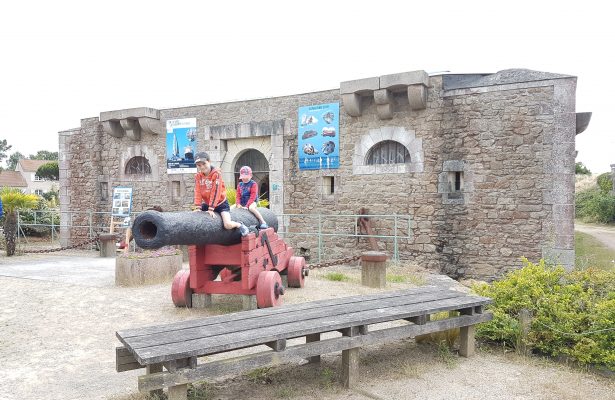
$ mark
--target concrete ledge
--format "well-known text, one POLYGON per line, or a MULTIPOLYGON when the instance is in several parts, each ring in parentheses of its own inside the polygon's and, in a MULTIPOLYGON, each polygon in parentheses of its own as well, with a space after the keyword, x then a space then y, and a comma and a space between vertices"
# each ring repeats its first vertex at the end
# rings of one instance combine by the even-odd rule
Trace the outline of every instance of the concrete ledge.
POLYGON ((176 254, 174 255, 167 255, 154 257, 138 258, 131 258, 124 256, 120 256, 116 258, 115 276, 115 284, 119 286, 131 286, 153 284, 166 282, 170 282, 178 271, 182 269, 182 254, 176 254))
POLYGON ((146 118, 156 119, 156 120, 160 119, 160 115, 159 110, 153 108, 142 107, 138 108, 135 108, 120 110, 109 111, 105 112, 101 112, 99 118, 100 122, 106 122, 104 121, 114 120, 118 121, 124 119, 136 119, 145 117, 146 118))
POLYGON ((377 77, 370 77, 372 78, 367 78, 349 81, 345 81, 340 83, 340 94, 350 94, 354 93, 361 94, 367 94, 376 90, 380 88, 380 79, 377 77))

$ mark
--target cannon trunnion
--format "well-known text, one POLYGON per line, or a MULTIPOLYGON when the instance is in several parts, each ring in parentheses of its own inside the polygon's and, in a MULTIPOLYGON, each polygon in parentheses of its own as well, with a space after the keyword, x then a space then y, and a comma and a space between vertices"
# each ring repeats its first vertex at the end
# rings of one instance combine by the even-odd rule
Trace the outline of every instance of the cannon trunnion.
POLYGON ((237 229, 229 230, 224 229, 220 215, 213 218, 206 212, 184 212, 162 213, 155 211, 148 211, 141 214, 136 218, 132 229, 137 245, 144 248, 157 248, 167 245, 183 244, 189 246, 189 270, 182 270, 177 273, 172 284, 172 300, 177 307, 192 307, 192 294, 200 295, 223 294, 255 295, 257 307, 262 308, 280 305, 285 289, 282 283, 282 276, 286 276, 289 287, 303 287, 308 271, 303 257, 294 256, 294 250, 276 233, 278 225, 277 217, 268 209, 260 208, 259 211, 270 227, 263 230, 254 229, 259 222, 247 209, 231 210, 231 216, 234 221, 240 221, 251 228, 251 232, 243 238, 237 229))

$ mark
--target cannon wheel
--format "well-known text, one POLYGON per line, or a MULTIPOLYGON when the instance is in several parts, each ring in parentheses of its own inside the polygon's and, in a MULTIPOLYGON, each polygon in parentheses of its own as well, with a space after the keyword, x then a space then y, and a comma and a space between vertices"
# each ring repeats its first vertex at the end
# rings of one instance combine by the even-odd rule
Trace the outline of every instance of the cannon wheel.
POLYGON ((179 270, 173 280, 171 291, 173 304, 177 307, 183 307, 192 308, 192 291, 189 280, 190 272, 189 270, 179 270))
POLYGON ((305 263, 305 259, 302 257, 294 256, 289 259, 288 268, 288 283, 289 287, 301 288, 304 287, 305 275, 304 276, 305 263))
POLYGON ((256 288, 257 308, 261 308, 274 307, 282 304, 282 300, 281 296, 284 294, 284 289, 280 275, 277 271, 263 271, 259 274, 256 288))

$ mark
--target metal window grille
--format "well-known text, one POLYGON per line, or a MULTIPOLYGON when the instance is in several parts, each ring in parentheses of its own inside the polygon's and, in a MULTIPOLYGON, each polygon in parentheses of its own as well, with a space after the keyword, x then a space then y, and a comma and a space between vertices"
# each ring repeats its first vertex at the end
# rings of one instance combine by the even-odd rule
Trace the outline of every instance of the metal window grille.
POLYGON ((367 165, 390 164, 399 164, 410 163, 410 156, 409 152, 405 146, 397 141, 387 140, 378 143, 369 150, 367 157, 367 165))
POLYGON ((125 168, 125 174, 151 174, 151 167, 148 160, 142 156, 135 156, 128 161, 125 168))

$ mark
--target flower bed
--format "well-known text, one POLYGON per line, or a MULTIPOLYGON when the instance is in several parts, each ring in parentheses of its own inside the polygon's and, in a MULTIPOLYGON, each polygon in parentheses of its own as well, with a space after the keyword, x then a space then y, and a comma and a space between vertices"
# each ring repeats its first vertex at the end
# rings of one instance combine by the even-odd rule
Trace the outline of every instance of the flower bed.
POLYGON ((173 277, 182 267, 182 256, 181 251, 171 247, 167 247, 153 251, 147 251, 136 253, 121 254, 116 257, 115 280, 115 284, 121 286, 129 286, 153 284, 171 281, 173 277))

